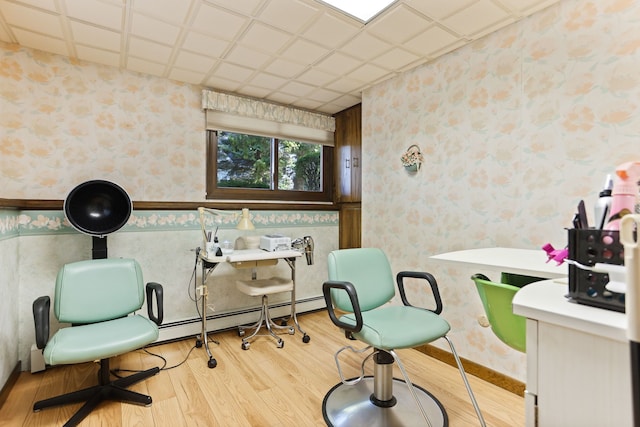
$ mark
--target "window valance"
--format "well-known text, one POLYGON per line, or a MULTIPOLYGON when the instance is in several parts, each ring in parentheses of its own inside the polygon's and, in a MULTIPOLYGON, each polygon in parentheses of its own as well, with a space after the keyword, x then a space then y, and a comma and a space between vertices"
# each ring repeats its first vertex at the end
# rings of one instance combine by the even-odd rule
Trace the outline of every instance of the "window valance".
POLYGON ((218 130, 295 140, 333 146, 334 142, 335 119, 328 115, 320 114, 253 99, 218 92, 211 90, 203 90, 202 106, 206 114, 206 128, 212 130, 218 130))

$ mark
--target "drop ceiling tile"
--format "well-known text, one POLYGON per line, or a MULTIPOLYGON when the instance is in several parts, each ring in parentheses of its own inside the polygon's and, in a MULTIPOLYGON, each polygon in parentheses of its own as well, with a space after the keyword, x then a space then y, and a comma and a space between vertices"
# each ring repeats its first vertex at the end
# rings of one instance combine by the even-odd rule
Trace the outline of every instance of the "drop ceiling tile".
POLYGON ((262 1, 263 0, 216 0, 213 2, 224 8, 238 12, 242 14, 253 15, 256 10, 262 1))
POLYGON ((337 76, 336 74, 326 72, 316 68, 312 68, 297 77, 297 80, 304 83, 323 86, 332 81, 336 80, 337 76))
POLYGON ((228 40, 233 40, 243 28, 247 25, 248 19, 207 4, 201 3, 193 23, 192 28, 206 34, 213 35, 228 40))
POLYGON ((110 66, 117 67, 120 65, 120 54, 112 51, 109 51, 88 46, 76 45, 75 50, 79 59, 90 62, 102 64, 110 66))
POLYGON ((246 80, 253 74, 253 70, 243 67, 232 64, 227 63, 223 63, 215 70, 214 75, 223 79, 227 79, 232 81, 241 82, 246 80))
POLYGON ((313 64, 329 52, 329 50, 305 40, 301 39, 298 39, 280 55, 284 58, 296 62, 307 65, 313 64))
POLYGON ((458 38, 449 32, 439 26, 434 26, 423 33, 406 42, 403 46, 420 56, 424 56, 428 57, 452 44, 457 42, 458 38))
POLYGON ((128 53, 131 55, 158 63, 162 63, 164 64, 168 63, 171 53, 171 48, 160 44, 135 37, 130 37, 128 53))
POLYGON ((266 66, 265 66, 264 70, 270 73, 281 76, 285 78, 291 78, 299 74, 308 67, 307 66, 297 63, 289 61, 284 59, 278 58, 266 66))
POLYGON ((134 0, 132 4, 134 10, 159 19, 169 23, 182 24, 186 18, 190 8, 192 1, 186 0, 134 0))
POLYGON ((173 65, 180 68, 204 74, 208 73, 215 64, 216 60, 212 58, 188 52, 182 50, 177 56, 173 65))
POLYGON ((237 92, 240 85, 237 81, 230 80, 217 76, 213 76, 207 80, 207 87, 208 87, 228 92, 237 92))
POLYGON ((298 33, 312 18, 319 10, 298 0, 292 0, 288 1, 269 1, 258 17, 258 19, 275 27, 293 33, 298 33))
POLYGON ((365 85, 366 87, 366 82, 361 81, 346 77, 341 77, 335 81, 328 84, 326 88, 336 91, 340 93, 350 93, 354 91, 360 91, 365 85))
MULTIPOLYGON (((456 12, 457 12, 477 1, 478 0, 449 0, 445 1, 441 0, 405 0, 405 3, 409 6, 432 19, 440 20, 449 16, 456 12)), ((513 0, 518 2, 521 0, 513 0)))
POLYGON ((89 23, 113 29, 121 29, 123 20, 124 2, 121 5, 109 4, 95 0, 66 0, 64 4, 68 16, 89 23))
POLYGON ((229 46, 229 42, 216 38, 208 36, 191 31, 186 35, 182 45, 182 48, 193 52, 202 54, 216 58, 220 58, 229 46))
POLYGON ((338 52, 332 54, 317 64, 317 67, 324 70, 328 72, 334 73, 338 75, 344 75, 351 71, 362 64, 363 62, 356 59, 343 54, 338 52))
POLYGON ((132 13, 131 33, 138 36, 167 45, 174 45, 179 34, 180 28, 146 16, 138 13, 132 13))
POLYGON ((242 95, 258 99, 263 99, 269 95, 272 91, 272 90, 260 87, 253 86, 249 85, 246 85, 237 91, 242 95))
POLYGON ((56 7, 56 3, 52 1, 48 0, 19 0, 19 3, 27 4, 28 5, 58 13, 59 12, 57 8, 56 7))
POLYGON ((6 20, 10 23, 11 27, 19 27, 25 30, 62 39, 64 37, 59 16, 27 6, 5 2, 0 3, 0 4, 0 10, 6 20))
POLYGON ((295 101, 292 105, 295 107, 302 109, 313 111, 317 111, 318 109, 323 103, 319 102, 306 98, 302 98, 295 101))
POLYGON ((325 13, 314 22, 307 30, 303 32, 304 37, 308 39, 315 40, 319 43, 328 48, 333 49, 340 46, 349 39, 353 37, 363 26, 362 24, 358 25, 351 24, 345 21, 325 13))
POLYGON ((121 42, 120 33, 100 28, 92 25, 88 25, 80 22, 70 21, 70 26, 74 42, 88 46, 92 46, 96 48, 110 50, 115 52, 119 51, 121 42))
POLYGON ((501 0, 501 3, 507 7, 511 10, 518 13, 520 16, 524 16, 529 15, 552 5, 559 2, 559 0, 501 0))
POLYGON ((182 68, 173 67, 169 73, 168 78, 179 81, 199 85, 205 77, 205 73, 201 73, 190 70, 180 69, 182 68))
POLYGON ((383 39, 390 42, 399 44, 421 32, 431 21, 413 12, 407 7, 400 5, 379 17, 367 26, 369 31, 383 39))
POLYGON ((300 83, 296 81, 290 81, 278 89, 281 92, 299 97, 304 97, 316 88, 311 85, 300 83))
POLYGON ((292 36, 287 33, 257 22, 254 22, 247 30, 239 41, 240 43, 258 50, 272 54, 277 53, 286 43, 290 41, 292 36))
POLYGON ((278 103, 285 105, 292 105, 298 98, 295 96, 283 93, 284 92, 277 92, 273 93, 270 97, 270 99, 277 103, 278 103))
POLYGON ((253 69, 259 69, 270 59, 269 55, 257 51, 240 45, 236 45, 228 52, 224 59, 227 61, 253 69))
POLYGON ((492 27, 502 20, 509 18, 509 14, 505 10, 498 6, 490 0, 480 0, 461 11, 444 20, 443 23, 459 34, 468 36, 472 36, 475 33, 479 32, 488 27, 492 27))
POLYGON ((23 46, 56 54, 66 56, 70 56, 66 43, 64 41, 18 28, 12 28, 13 33, 16 38, 18 43, 23 46))
POLYGON ((133 57, 129 57, 127 61, 127 66, 125 67, 129 70, 141 73, 153 75, 158 76, 162 76, 165 69, 164 65, 138 58, 133 57))
POLYGON ((383 52, 391 48, 392 45, 378 38, 373 36, 367 32, 361 32, 339 49, 342 53, 364 60, 370 60, 383 52))
POLYGON ((387 70, 397 71, 402 69, 407 66, 407 65, 419 60, 421 57, 401 48, 397 47, 390 50, 383 54, 377 56, 370 62, 387 70))
POLYGON ((341 93, 321 88, 319 88, 306 95, 309 99, 321 102, 323 104, 334 100, 340 97, 341 93))
POLYGON ((5 28, 4 26, 0 24, 0 40, 7 43, 13 43, 15 42, 5 30, 5 28))
POLYGON ((262 73, 258 73, 251 79, 250 83, 254 86, 265 88, 270 88, 273 90, 277 89, 286 83, 287 83, 288 79, 276 74, 262 73))
POLYGON ((347 76, 354 79, 359 80, 363 80, 369 82, 378 80, 390 74, 388 70, 382 68, 372 64, 366 63, 357 69, 349 73, 347 76))

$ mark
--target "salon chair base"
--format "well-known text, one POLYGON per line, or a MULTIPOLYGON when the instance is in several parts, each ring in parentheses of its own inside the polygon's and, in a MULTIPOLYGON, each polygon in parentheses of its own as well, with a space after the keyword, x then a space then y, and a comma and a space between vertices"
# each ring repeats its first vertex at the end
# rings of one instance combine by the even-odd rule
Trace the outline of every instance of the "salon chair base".
MULTIPOLYGON (((416 404, 406 383, 399 379, 393 378, 393 395, 395 399, 393 406, 387 407, 379 406, 371 402, 374 388, 374 380, 373 376, 366 376, 356 385, 350 385, 339 383, 328 392, 323 401, 323 416, 328 426, 336 427, 345 426, 390 427, 403 426, 414 426, 425 425, 425 420, 416 404)), ((448 419, 445 409, 437 399, 427 391, 418 386, 413 385, 414 390, 430 420, 433 427, 448 427, 448 419)))
POLYGON ((144 371, 138 372, 132 375, 111 381, 109 379, 109 359, 102 359, 99 374, 99 384, 85 389, 50 398, 36 402, 33 407, 34 412, 44 409, 62 405, 85 402, 84 405, 63 425, 66 427, 76 426, 84 419, 103 401, 117 401, 147 406, 151 405, 153 399, 149 396, 126 389, 128 387, 155 375, 159 372, 159 368, 155 367, 144 371))

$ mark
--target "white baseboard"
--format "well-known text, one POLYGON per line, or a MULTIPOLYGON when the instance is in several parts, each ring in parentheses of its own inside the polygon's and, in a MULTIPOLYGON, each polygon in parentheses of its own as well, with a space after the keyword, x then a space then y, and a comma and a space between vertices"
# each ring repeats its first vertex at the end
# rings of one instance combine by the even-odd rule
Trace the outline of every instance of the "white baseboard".
MULTIPOLYGON (((256 307, 250 309, 210 315, 207 318, 207 332, 212 332, 236 327, 240 325, 252 323, 256 321, 260 307, 256 307)), ((200 317, 195 317, 161 325, 157 342, 161 342, 180 339, 201 334, 202 322, 200 317)), ((310 311, 322 309, 326 307, 325 301, 322 296, 301 300, 296 302, 296 313, 299 314, 310 311)), ((291 305, 288 303, 270 306, 270 313, 271 317, 275 318, 287 316, 291 313, 291 305)), ((303 329, 305 325, 301 325, 303 329)))

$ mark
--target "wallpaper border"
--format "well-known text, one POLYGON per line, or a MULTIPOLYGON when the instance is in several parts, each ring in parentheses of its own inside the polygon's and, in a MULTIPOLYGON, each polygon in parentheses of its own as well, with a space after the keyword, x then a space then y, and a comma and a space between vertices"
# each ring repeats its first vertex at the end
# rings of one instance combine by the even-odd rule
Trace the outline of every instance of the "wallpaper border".
MULTIPOLYGON (((62 211, 34 211, 26 211, 0 212, 0 240, 14 237, 53 234, 78 233, 68 221, 62 211)), ((133 210, 128 222, 120 231, 130 232, 196 230, 201 228, 196 211, 137 211, 133 210)), ((331 226, 338 226, 339 212, 315 211, 293 212, 270 211, 251 211, 251 219, 256 228, 285 228, 331 226)), ((222 222, 218 225, 222 229, 234 229, 236 219, 232 216, 219 216, 222 222)))

